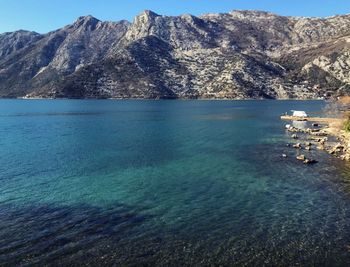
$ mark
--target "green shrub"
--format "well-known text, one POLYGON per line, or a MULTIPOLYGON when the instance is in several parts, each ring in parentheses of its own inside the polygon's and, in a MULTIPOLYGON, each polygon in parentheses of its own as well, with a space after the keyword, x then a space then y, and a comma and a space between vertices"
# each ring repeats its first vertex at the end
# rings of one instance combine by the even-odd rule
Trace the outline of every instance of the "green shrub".
POLYGON ((345 131, 348 132, 350 132, 350 119, 347 119, 344 124, 344 126, 343 126, 345 131))

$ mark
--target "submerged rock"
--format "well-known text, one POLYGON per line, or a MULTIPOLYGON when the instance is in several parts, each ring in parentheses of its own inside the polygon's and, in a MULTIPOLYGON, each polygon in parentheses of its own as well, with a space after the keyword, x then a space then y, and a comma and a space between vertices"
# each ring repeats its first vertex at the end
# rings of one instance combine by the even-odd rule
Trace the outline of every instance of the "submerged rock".
POLYGON ((297 134, 293 134, 291 137, 294 139, 298 139, 298 135, 297 134))
POLYGON ((299 155, 295 158, 298 160, 305 161, 306 159, 305 155, 299 155))
POLYGON ((301 148, 301 144, 299 143, 295 144, 294 143, 293 148, 301 149, 299 148, 301 148))
POLYGON ((311 159, 306 159, 302 162, 305 164, 314 164, 318 162, 317 160, 311 159))

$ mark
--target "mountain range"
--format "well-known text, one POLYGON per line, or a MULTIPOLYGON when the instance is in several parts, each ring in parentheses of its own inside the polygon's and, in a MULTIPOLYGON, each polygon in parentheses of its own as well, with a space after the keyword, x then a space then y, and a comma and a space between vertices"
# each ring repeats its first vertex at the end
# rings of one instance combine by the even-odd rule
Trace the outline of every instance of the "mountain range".
POLYGON ((234 11, 222 14, 206 14, 198 17, 188 14, 177 16, 162 16, 150 11, 144 11, 132 21, 104 22, 90 16, 79 17, 74 23, 57 30, 44 34, 22 30, 14 32, 0 34, 0 98, 142 98, 157 99, 161 98, 208 99, 313 99, 328 96, 346 95, 350 93, 350 15, 340 15, 326 18, 286 17, 260 11, 234 11))

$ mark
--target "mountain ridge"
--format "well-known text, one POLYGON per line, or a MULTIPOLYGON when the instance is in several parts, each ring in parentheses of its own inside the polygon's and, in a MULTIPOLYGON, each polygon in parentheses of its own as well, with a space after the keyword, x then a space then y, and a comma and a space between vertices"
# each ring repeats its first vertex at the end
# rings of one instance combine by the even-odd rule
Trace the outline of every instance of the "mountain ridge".
POLYGON ((197 98, 230 99, 261 98, 282 99, 295 98, 300 99, 319 98, 324 96, 349 94, 350 87, 350 14, 324 18, 288 17, 262 11, 233 11, 228 13, 206 14, 197 17, 189 14, 177 16, 163 16, 146 9, 130 22, 124 20, 115 22, 101 21, 90 15, 80 17, 73 23, 45 34, 27 31, 20 31, 0 34, 0 97, 57 98, 197 98))

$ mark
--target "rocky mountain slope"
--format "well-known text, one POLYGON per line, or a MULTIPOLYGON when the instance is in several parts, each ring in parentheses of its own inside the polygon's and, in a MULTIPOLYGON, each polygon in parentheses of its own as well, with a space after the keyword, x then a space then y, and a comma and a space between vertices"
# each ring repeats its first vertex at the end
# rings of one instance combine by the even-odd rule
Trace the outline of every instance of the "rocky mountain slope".
POLYGON ((45 34, 23 31, 0 34, 0 97, 105 98, 218 98, 222 99, 265 98, 279 99, 294 98, 314 98, 330 95, 348 94, 350 90, 350 15, 337 16, 326 18, 306 18, 284 17, 265 12, 253 11, 236 11, 225 14, 208 14, 198 17, 187 14, 175 17, 161 16, 150 11, 144 11, 130 23, 126 21, 114 22, 103 22, 90 16, 81 17, 74 23, 56 31, 45 34))

